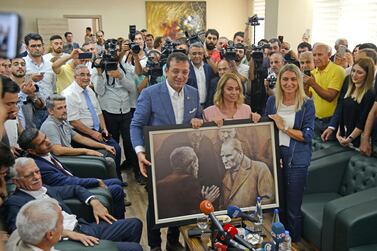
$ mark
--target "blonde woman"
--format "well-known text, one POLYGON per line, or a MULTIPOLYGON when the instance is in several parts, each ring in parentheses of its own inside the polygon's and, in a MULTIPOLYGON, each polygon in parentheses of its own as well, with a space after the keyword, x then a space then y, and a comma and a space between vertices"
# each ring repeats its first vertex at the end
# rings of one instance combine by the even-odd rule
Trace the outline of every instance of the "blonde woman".
POLYGON ((260 114, 252 112, 250 106, 244 103, 245 98, 243 94, 243 88, 241 80, 237 74, 229 72, 224 74, 220 79, 217 86, 216 91, 214 95, 214 105, 207 108, 203 111, 204 121, 208 122, 213 121, 219 126, 222 126, 224 120, 241 119, 251 119, 256 122, 260 120, 260 114))
POLYGON ((360 58, 352 67, 347 91, 343 98, 340 100, 342 109, 340 114, 339 125, 336 137, 341 145, 346 146, 351 144, 355 147, 359 147, 360 143, 360 136, 364 129, 366 120, 374 102, 374 94, 373 87, 375 70, 373 61, 369 58, 360 58))
POLYGON ((275 123, 279 131, 280 156, 282 161, 286 203, 286 219, 285 226, 291 232, 292 241, 296 242, 301 240, 301 207, 303 194, 306 181, 307 171, 311 158, 311 143, 314 131, 315 110, 313 101, 305 96, 302 75, 298 67, 292 64, 287 64, 280 69, 277 79, 275 96, 270 96, 266 105, 266 113, 275 123))

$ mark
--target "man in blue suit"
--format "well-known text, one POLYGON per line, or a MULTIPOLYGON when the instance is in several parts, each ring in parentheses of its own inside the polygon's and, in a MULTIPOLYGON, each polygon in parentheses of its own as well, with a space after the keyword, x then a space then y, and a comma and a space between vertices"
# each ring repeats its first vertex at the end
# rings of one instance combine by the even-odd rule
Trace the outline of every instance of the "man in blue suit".
POLYGON ((44 186, 42 182, 40 171, 33 159, 22 157, 17 159, 14 168, 15 174, 13 181, 17 187, 15 191, 6 201, 4 205, 7 224, 12 233, 16 228, 15 224, 17 215, 23 205, 32 200, 37 200, 45 198, 52 198, 58 201, 63 213, 63 229, 62 237, 68 237, 69 239, 82 242, 86 246, 91 246, 99 244, 99 239, 111 240, 115 242, 119 250, 126 251, 141 251, 143 250, 139 243, 142 231, 142 225, 141 221, 135 218, 116 220, 101 203, 99 200, 84 188, 80 186, 64 186, 56 187, 44 186), (73 214, 63 200, 71 198, 75 198, 93 208, 93 214, 96 222, 89 223, 73 214))
POLYGON ((58 161, 51 153, 52 145, 50 141, 44 133, 35 128, 29 128, 24 130, 20 136, 18 142, 21 148, 28 152, 28 153, 34 160, 40 170, 43 181, 44 184, 54 186, 75 185, 79 185, 88 188, 100 187, 105 188, 107 187, 112 196, 114 203, 114 216, 118 219, 124 219, 125 205, 124 200, 125 194, 122 187, 122 183, 118 178, 104 180, 93 178, 81 178, 74 176, 65 168, 63 164, 58 161))
MULTIPOLYGON (((168 57, 165 70, 166 76, 166 81, 158 83, 143 90, 139 97, 134 115, 131 124, 131 140, 137 154, 141 173, 147 177, 147 167, 151 165, 150 161, 146 159, 144 145, 145 145, 143 131, 144 126, 174 125, 179 124, 191 124, 193 128, 199 128, 203 123, 198 91, 193 87, 186 85, 190 69, 188 57, 184 54, 179 52, 174 52, 168 57)), ((161 250, 161 234, 159 229, 153 229, 155 222, 153 208, 148 205, 147 214, 148 243, 153 251, 161 250)), ((167 244, 167 250, 184 250, 179 241, 179 231, 177 227, 171 227, 168 229, 167 244)))
POLYGON ((214 93, 214 89, 216 89, 216 85, 211 87, 211 79, 215 77, 215 74, 209 64, 203 62, 205 54, 204 46, 200 43, 195 43, 190 45, 189 53, 190 61, 190 67, 189 78, 187 84, 197 89, 199 93, 200 103, 204 108, 213 105, 213 95, 209 95, 214 93))

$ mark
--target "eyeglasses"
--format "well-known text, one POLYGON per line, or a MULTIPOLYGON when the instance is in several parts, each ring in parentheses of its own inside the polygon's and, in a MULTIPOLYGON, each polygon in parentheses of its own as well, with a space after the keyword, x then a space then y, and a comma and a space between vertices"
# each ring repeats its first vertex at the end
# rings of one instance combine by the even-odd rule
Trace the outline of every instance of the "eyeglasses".
POLYGON ((22 177, 26 179, 32 179, 30 178, 34 177, 34 175, 39 175, 40 174, 40 170, 38 169, 35 170, 28 174, 22 177))
POLYGON ((34 44, 29 46, 32 48, 40 48, 44 45, 42 44, 34 44))

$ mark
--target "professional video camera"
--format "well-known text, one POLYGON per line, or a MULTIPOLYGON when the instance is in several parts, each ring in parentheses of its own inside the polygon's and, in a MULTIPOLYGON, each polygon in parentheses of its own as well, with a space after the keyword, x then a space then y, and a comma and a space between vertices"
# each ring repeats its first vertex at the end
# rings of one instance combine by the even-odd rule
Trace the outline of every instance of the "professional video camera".
POLYGON ((136 34, 136 25, 130 25, 129 28, 129 38, 131 42, 130 45, 130 49, 131 49, 133 53, 137 54, 139 53, 141 49, 139 45, 138 44, 134 42, 136 34))
POLYGON ((259 18, 257 15, 257 14, 254 15, 248 18, 248 23, 253 26, 260 25, 259 21, 262 20, 264 20, 264 18, 259 18))
POLYGON ((185 35, 187 39, 186 42, 188 45, 188 46, 192 45, 190 44, 199 43, 203 44, 203 42, 201 38, 199 37, 205 34, 205 32, 201 31, 202 32, 195 33, 195 32, 190 35, 189 34, 186 30, 185 35))
POLYGON ((236 58, 236 49, 232 41, 228 41, 228 44, 223 45, 223 47, 220 52, 220 54, 221 58, 225 58, 227 60, 235 60, 236 58))
POLYGON ((99 68, 106 71, 110 71, 118 69, 118 55, 117 53, 119 49, 118 43, 116 39, 109 39, 105 41, 105 50, 102 56, 103 57, 98 57, 94 59, 92 66, 92 67, 99 68), (99 63, 96 60, 101 59, 99 63))
POLYGON ((161 55, 160 60, 159 62, 162 67, 166 62, 169 55, 174 52, 180 52, 184 53, 186 52, 182 49, 177 49, 176 47, 181 44, 180 43, 174 42, 168 39, 165 42, 165 43, 161 50, 161 55))
POLYGON ((251 55, 254 61, 255 68, 259 68, 259 66, 261 66, 263 62, 264 53, 264 49, 269 49, 271 48, 269 44, 262 41, 261 41, 256 45, 252 45, 252 51, 253 51, 251 55))
POLYGON ((152 85, 158 82, 157 79, 163 75, 162 65, 160 60, 158 61, 156 61, 156 56, 158 56, 153 54, 159 54, 159 52, 154 52, 152 51, 148 53, 148 60, 146 64, 146 67, 148 70, 145 75, 149 77, 149 85, 152 85))

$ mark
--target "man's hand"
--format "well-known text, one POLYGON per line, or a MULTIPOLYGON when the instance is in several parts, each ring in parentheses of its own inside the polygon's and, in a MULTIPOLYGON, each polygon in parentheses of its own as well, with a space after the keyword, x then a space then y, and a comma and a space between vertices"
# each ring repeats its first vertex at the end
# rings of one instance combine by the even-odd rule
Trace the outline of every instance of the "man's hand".
POLYGON ((361 139, 360 146, 360 150, 361 154, 368 156, 371 156, 372 151, 372 147, 369 141, 369 138, 367 137, 362 136, 361 139))
POLYGON ((116 78, 121 79, 122 77, 122 75, 120 71, 118 70, 114 70, 112 71, 108 71, 108 75, 114 78, 116 78))
POLYGON ((100 142, 103 142, 104 140, 101 133, 98 132, 94 130, 92 130, 92 132, 90 136, 94 139, 100 142))
POLYGON ((24 83, 21 87, 22 92, 26 94, 26 95, 30 97, 34 97, 36 89, 36 88, 33 81, 30 79, 31 80, 27 83, 24 83))
POLYGON ((196 129, 200 128, 203 124, 203 120, 201 119, 195 118, 194 117, 191 121, 192 128, 196 129))
POLYGON ((109 146, 104 144, 104 148, 105 150, 113 155, 116 155, 116 151, 114 147, 113 146, 109 146))
POLYGON ((71 52, 70 57, 72 59, 78 59, 79 57, 80 50, 79 49, 75 49, 71 52))
POLYGON ((146 177, 148 177, 147 174, 147 167, 151 165, 151 162, 147 160, 144 152, 141 152, 137 153, 137 155, 139 164, 139 168, 142 175, 146 177))
POLYGON ((20 157, 20 156, 22 149, 20 149, 20 148, 16 146, 12 146, 11 149, 12 154, 16 157, 20 157))
POLYGON ((315 84, 315 80, 313 76, 309 76, 305 75, 304 74, 303 79, 304 84, 310 87, 311 87, 315 84))
POLYGON ((107 188, 107 187, 103 180, 99 179, 97 179, 98 183, 99 183, 99 187, 103 188, 107 188))
POLYGON ((92 199, 90 202, 91 207, 92 205, 93 210, 93 214, 97 224, 99 224, 99 220, 100 218, 110 224, 112 224, 112 221, 117 221, 108 211, 106 207, 102 205, 102 203, 97 199, 92 199))
POLYGON ((332 134, 334 130, 332 128, 328 128, 321 134, 321 138, 323 142, 327 142, 332 134))
POLYGON ((202 186, 201 193, 203 198, 210 201, 210 202, 214 202, 219 196, 220 194, 220 190, 218 186, 212 185, 211 187, 207 186, 202 186))
POLYGON ((71 240, 80 241, 85 247, 97 245, 99 244, 99 239, 95 237, 72 231, 64 230, 62 236, 67 237, 71 240))
POLYGON ((86 149, 85 154, 86 155, 94 156, 103 157, 103 154, 97 151, 90 149, 86 149))
POLYGON ((31 74, 31 77, 32 81, 37 82, 41 81, 43 79, 44 75, 43 73, 34 73, 36 74, 31 74))

